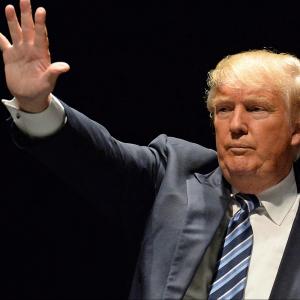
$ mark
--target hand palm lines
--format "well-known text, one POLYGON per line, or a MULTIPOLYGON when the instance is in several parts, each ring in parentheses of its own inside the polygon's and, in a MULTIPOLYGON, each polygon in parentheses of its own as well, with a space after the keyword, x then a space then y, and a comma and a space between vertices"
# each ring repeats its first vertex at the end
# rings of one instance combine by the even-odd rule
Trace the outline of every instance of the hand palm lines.
POLYGON ((28 51, 27 49, 23 49, 23 51, 13 49, 13 46, 4 56, 5 63, 6 67, 7 81, 8 84, 12 89, 17 90, 14 86, 16 83, 19 91, 24 91, 26 87, 32 87, 41 85, 42 76, 46 71, 50 64, 50 57, 42 54, 40 50, 36 51, 28 51))

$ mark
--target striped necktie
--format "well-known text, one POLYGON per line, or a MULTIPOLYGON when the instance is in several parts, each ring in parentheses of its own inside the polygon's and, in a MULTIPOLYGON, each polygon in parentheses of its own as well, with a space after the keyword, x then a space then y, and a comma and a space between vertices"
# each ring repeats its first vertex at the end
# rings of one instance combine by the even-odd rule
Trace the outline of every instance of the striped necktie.
POLYGON ((216 270, 213 279, 208 298, 209 300, 222 299, 243 299, 252 248, 253 240, 253 233, 249 219, 250 213, 260 206, 259 201, 254 195, 237 193, 239 194, 231 195, 239 204, 240 208, 230 220, 228 225, 224 243, 219 255, 219 258, 216 265, 216 270))

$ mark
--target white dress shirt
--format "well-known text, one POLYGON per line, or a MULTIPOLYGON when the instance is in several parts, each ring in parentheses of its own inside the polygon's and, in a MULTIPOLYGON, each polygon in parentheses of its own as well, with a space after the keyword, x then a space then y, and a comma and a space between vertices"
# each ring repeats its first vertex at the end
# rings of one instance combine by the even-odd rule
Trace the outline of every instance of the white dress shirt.
MULTIPOLYGON (((283 254, 297 211, 299 204, 299 197, 295 180, 293 168, 288 176, 278 184, 257 195, 262 205, 263 206, 250 216, 250 220, 253 231, 253 247, 249 269, 245 295, 245 299, 268 299, 270 295, 271 291, 283 254)), ((238 209, 235 205, 234 210, 238 209)))
POLYGON ((66 118, 64 109, 62 105, 56 97, 52 95, 52 98, 50 104, 47 109, 39 113, 30 113, 19 110, 18 104, 15 99, 11 100, 7 100, 3 99, 2 102, 5 105, 12 117, 14 122, 19 129, 28 135, 34 138, 40 138, 49 136, 53 134, 59 130, 66 122, 66 118))

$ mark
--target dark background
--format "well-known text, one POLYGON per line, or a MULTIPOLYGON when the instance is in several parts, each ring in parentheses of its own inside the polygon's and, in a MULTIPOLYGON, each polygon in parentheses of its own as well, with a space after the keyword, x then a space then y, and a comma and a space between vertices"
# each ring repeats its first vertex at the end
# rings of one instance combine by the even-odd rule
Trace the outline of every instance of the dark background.
MULTIPOLYGON (((214 148, 214 136, 204 102, 207 72, 224 56, 245 50, 263 48, 300 55, 299 18, 297 2, 285 3, 242 1, 229 2, 225 1, 198 2, 184 1, 105 1, 33 0, 33 7, 44 6, 48 12, 48 28, 53 61, 67 61, 71 66, 71 71, 60 78, 54 93, 65 102, 106 126, 113 135, 120 140, 146 145, 161 132, 214 148)), ((1 299, 126 299, 138 249, 139 239, 125 240, 118 214, 109 218, 105 212, 95 210, 93 205, 74 192, 36 160, 14 146, 10 138, 6 109, 0 105, 0 132, 1 136, 0 157, 0 245, 1 299)), ((7 28, 4 17, 4 6, 9 3, 17 5, 17 1, 1 0, 0 5, 0 31, 7 35, 7 28)), ((0 98, 11 98, 6 87, 4 73, 0 71, 0 98)))

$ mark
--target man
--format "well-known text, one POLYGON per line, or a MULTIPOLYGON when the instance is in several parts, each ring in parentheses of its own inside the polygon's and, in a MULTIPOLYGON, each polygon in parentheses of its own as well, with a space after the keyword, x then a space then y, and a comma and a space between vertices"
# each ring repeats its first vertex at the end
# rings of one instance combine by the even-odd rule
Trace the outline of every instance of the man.
POLYGON ((21 27, 18 21, 13 6, 7 6, 6 15, 13 44, 0 35, 0 46, 3 52, 8 87, 15 98, 11 101, 4 101, 14 120, 13 135, 15 143, 37 157, 78 190, 93 199, 112 205, 121 205, 133 219, 140 214, 147 219, 143 240, 130 295, 130 299, 239 299, 244 297, 250 299, 300 299, 300 263, 298 257, 300 246, 300 220, 298 211, 300 178, 296 160, 300 145, 299 107, 300 83, 300 63, 297 58, 286 54, 277 54, 263 50, 242 53, 224 58, 209 75, 208 108, 212 116, 216 134, 217 154, 213 151, 185 141, 161 135, 146 148, 117 141, 101 126, 57 99, 52 95, 57 77, 70 68, 66 63, 51 64, 45 25, 45 9, 38 8, 33 22, 29 0, 21 0, 21 27), (232 243, 237 243, 233 248, 225 248, 232 243), (246 253, 245 258, 237 259, 246 253), (225 272, 223 266, 230 268, 225 272))

